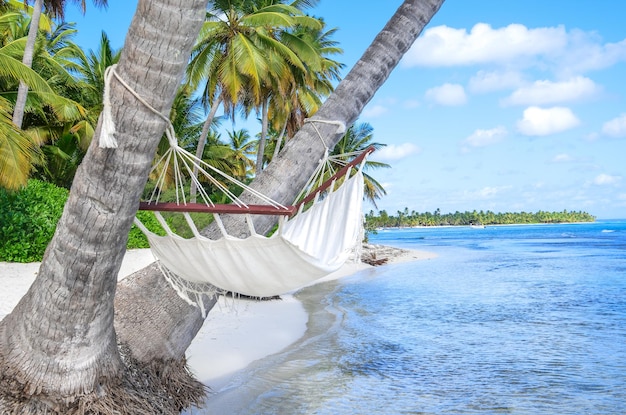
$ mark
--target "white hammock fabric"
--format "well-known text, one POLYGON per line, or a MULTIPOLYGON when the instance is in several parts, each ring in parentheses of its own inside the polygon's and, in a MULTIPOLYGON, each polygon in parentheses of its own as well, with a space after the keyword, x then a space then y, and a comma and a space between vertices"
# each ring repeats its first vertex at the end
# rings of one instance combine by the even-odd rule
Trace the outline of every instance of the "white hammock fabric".
MULTIPOLYGON (((157 210, 155 214, 167 235, 161 236, 153 233, 136 218, 135 223, 145 234, 164 274, 182 298, 193 304, 199 305, 204 316, 202 295, 220 292, 231 292, 256 297, 269 297, 285 293, 306 285, 339 269, 361 244, 363 237, 362 203, 364 190, 362 163, 350 178, 351 169, 347 170, 345 176, 336 179, 344 181, 336 190, 334 181, 323 196, 318 193, 312 205, 305 211, 301 210, 289 220, 280 219, 278 229, 270 238, 257 234, 249 217, 250 236, 242 239, 227 235, 218 214, 213 215, 223 234, 221 239, 214 240, 201 236, 189 214, 184 215, 195 237, 187 239, 175 234, 157 210)), ((152 170, 157 172, 159 165, 173 165, 176 185, 176 203, 187 204, 184 188, 185 174, 196 184, 200 196, 207 206, 215 206, 193 172, 198 171, 232 200, 236 206, 247 208, 246 204, 229 191, 220 181, 225 180, 235 183, 266 204, 280 210, 285 207, 202 161, 179 146, 169 119, 149 105, 116 73, 115 66, 108 67, 105 76, 105 93, 100 148, 117 148, 114 123, 111 114, 108 94, 110 81, 115 78, 144 105, 168 123, 165 132, 171 146, 152 170), (219 181, 212 174, 220 176, 219 181)), ((150 201, 158 202, 167 171, 163 167, 150 201)), ((322 178, 330 165, 327 145, 323 143, 327 150, 325 159, 320 161, 317 174, 322 178)), ((343 122, 311 119, 306 121, 338 125, 337 134, 346 130, 343 122)), ((307 190, 319 185, 313 177, 307 185, 307 190)))
MULTIPOLYGON (((336 190, 303 212, 280 224, 277 231, 270 238, 255 233, 247 238, 241 239, 226 235, 217 241, 198 235, 187 240, 173 233, 166 227, 167 236, 159 236, 138 224, 147 237, 154 255, 168 271, 193 284, 210 284, 221 290, 257 297, 268 297, 285 293, 306 285, 339 269, 353 253, 356 246, 360 245, 363 235, 363 218, 361 210, 363 195, 363 173, 359 171, 336 190)), ((193 290, 173 281, 179 291, 189 299, 193 290)))

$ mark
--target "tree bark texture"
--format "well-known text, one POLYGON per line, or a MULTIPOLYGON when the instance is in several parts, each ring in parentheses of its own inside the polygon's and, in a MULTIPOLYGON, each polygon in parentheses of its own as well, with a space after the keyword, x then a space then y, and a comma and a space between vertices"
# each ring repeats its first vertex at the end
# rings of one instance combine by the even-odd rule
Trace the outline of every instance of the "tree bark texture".
MULTIPOLYGON (((362 110, 385 80, 441 5, 444 0, 406 0, 366 51, 361 59, 322 106, 314 118, 342 121, 348 126, 357 119, 362 110)), ((306 124, 280 153, 252 183, 252 187, 282 203, 291 203, 314 170, 318 161, 324 155, 324 144, 311 124, 306 124)), ((162 329, 157 340, 169 344, 180 342, 176 348, 164 347, 160 350, 185 350, 201 325, 187 314, 192 313, 200 320, 201 315, 197 311, 181 307, 180 324, 176 326, 176 332, 162 329), (186 333, 181 338, 180 333, 186 333)), ((154 292, 154 296, 137 300, 151 303, 134 309, 133 313, 125 312, 123 303, 118 305, 117 321, 133 317, 143 321, 152 319, 154 314, 134 315, 144 309, 154 311, 152 303, 157 304, 169 301, 184 302, 171 296, 173 289, 168 287, 154 292)), ((249 229, 241 220, 241 216, 225 215, 221 218, 232 236, 246 237, 249 229)), ((335 125, 316 123, 317 127, 328 146, 332 148, 342 136, 335 125)), ((136 284, 145 287, 154 287, 161 276, 159 271, 142 273, 137 279, 136 284)), ((255 223, 256 232, 265 233, 275 224, 275 217, 257 216, 255 223)), ((202 232, 210 238, 220 234, 216 229, 207 229, 202 232)), ((254 201, 254 197, 244 197, 246 201, 254 201)), ((143 355, 142 351, 132 349, 134 353, 143 355)), ((169 354, 167 358, 175 358, 175 355, 169 354)), ((119 287, 120 294, 125 288, 119 287)))
MULTIPOLYGON (((36 280, 12 312, 0 324, 0 413, 12 413, 7 408, 13 397, 41 402, 52 410, 83 395, 101 396, 107 393, 107 388, 119 381, 123 367, 113 327, 117 275, 125 252, 128 233, 137 210, 140 196, 146 182, 157 145, 164 131, 166 123, 142 104, 114 78, 110 86, 113 117, 117 127, 118 149, 103 149, 98 147, 100 127, 76 175, 68 200, 54 236, 47 249, 36 280)), ((116 71, 141 97, 162 114, 169 114, 176 90, 180 84, 194 42, 204 19, 207 0, 140 0, 116 71)))
MULTIPOLYGON (((122 371, 122 362, 115 344, 115 334, 112 325, 116 277, 124 253, 126 240, 150 166, 154 152, 165 126, 161 120, 144 107, 115 80, 111 86, 114 115, 118 128, 119 149, 101 149, 93 144, 80 167, 56 235, 48 248, 37 279, 13 312, 0 323, 0 412, 8 412, 7 396, 15 396, 21 390, 23 396, 59 403, 59 398, 69 400, 83 393, 106 393, 106 385, 122 371)), ((140 0, 117 71, 139 94, 163 114, 168 113, 191 48, 204 17, 206 0, 140 0)), ((198 310, 184 303, 169 286, 162 286, 162 277, 153 265, 134 280, 119 285, 116 325, 120 330, 120 342, 128 344, 132 355, 146 361, 162 361, 176 357, 180 358, 202 324, 202 318, 198 310), (141 351, 145 341, 144 333, 131 330, 128 320, 135 320, 137 325, 150 321, 164 321, 168 319, 180 324, 158 324, 151 340, 162 344, 152 347, 148 353, 141 351), (135 293, 143 290, 151 305, 138 305, 135 293)), ((360 60, 316 114, 315 118, 339 121, 351 125, 443 2, 443 0, 406 0, 360 60)), ((312 172, 325 151, 322 141, 311 124, 307 124, 254 182, 252 186, 278 201, 290 203, 312 172)), ((318 123, 317 128, 329 148, 340 139, 336 126, 318 123)), ((274 224, 274 218, 259 217, 256 227, 259 232, 267 231, 274 224)), ((237 230, 239 218, 223 218, 237 230)))

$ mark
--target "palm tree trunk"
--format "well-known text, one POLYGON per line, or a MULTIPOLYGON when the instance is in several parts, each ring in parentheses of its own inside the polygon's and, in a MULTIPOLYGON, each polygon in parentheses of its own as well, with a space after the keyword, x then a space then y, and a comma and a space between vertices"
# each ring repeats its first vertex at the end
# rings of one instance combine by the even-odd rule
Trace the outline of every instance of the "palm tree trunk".
POLYGON ((259 174, 263 171, 265 147, 267 138, 268 124, 268 116, 269 98, 262 103, 262 129, 257 151, 257 158, 256 163, 255 174, 259 174))
POLYGON ((283 126, 283 127, 279 136, 278 136, 272 159, 273 160, 278 157, 282 144, 282 141, 286 132, 287 124, 286 122, 283 126))
MULTIPOLYGON (((158 142, 165 129, 165 122, 142 104, 118 82, 113 81, 110 88, 113 117, 117 127, 118 149, 98 148, 100 127, 76 175, 65 209, 53 238, 47 249, 36 280, 12 312, 0 324, 0 413, 70 413, 85 405, 100 406, 102 413, 115 413, 137 397, 137 392, 120 392, 120 388, 129 388, 129 372, 124 370, 129 361, 121 359, 113 324, 117 276, 124 253, 128 235, 158 142)), ((205 14, 207 0, 140 0, 116 71, 145 101, 162 114, 168 114, 205 14)), ((141 404, 147 413, 155 413, 149 406, 167 399, 148 396, 141 404)))
MULTIPOLYGON (((402 57, 441 6, 445 0, 405 0, 352 69, 323 104, 313 118, 343 122, 348 127, 354 123, 366 105, 387 79, 402 57)), ((321 139, 313 125, 305 123, 295 136, 287 143, 277 158, 270 163, 262 174, 258 175, 250 186, 278 201, 291 203, 314 170, 320 157, 324 154, 325 148, 322 139, 331 150, 341 138, 344 133, 337 133, 337 126, 319 123, 315 126, 322 135, 321 139)), ((254 226, 258 232, 267 232, 274 224, 274 218, 267 216, 258 216, 254 226)), ((234 228, 244 229, 242 225, 230 224, 234 228)), ((236 219, 227 219, 227 222, 236 222, 236 219)), ((244 194, 243 201, 248 200, 244 194)))
MULTIPOLYGON (((35 44, 39 28, 39 24, 43 7, 43 0, 35 0, 31 21, 24 52, 22 63, 31 69, 32 65, 35 44)), ((18 127, 22 128, 23 119, 28 91, 28 86, 22 81, 19 82, 18 93, 15 103, 12 122, 18 127)))
MULTIPOLYGON (((209 132, 217 111, 222 102, 222 97, 223 96, 219 95, 211 107, 210 111, 203 125, 203 127, 198 143, 196 151, 196 158, 201 159, 203 155, 207 140, 209 132)), ((190 201, 195 203, 197 198, 197 188, 196 183, 192 181, 190 188, 190 201)), ((198 168, 195 164, 193 167, 192 173, 195 178, 198 178, 198 168)))
MULTIPOLYGON (((115 118, 118 122, 120 149, 104 150, 92 145, 82 164, 55 237, 49 246, 37 280, 13 312, 0 323, 0 412, 9 412, 15 398, 57 402, 64 397, 101 392, 105 394, 120 370, 120 359, 114 348, 115 334, 111 328, 115 279, 123 255, 126 238, 155 149, 164 127, 163 123, 142 107, 115 82, 112 86, 112 101, 116 107, 115 118), (72 376, 69 383, 61 382, 61 375, 72 376)), ((194 30, 199 30, 206 1, 188 0, 179 8, 180 0, 140 0, 138 12, 130 30, 118 72, 158 110, 167 115, 191 45, 187 43, 196 38, 194 30), (141 27, 151 23, 151 30, 142 33, 141 27), (143 66, 147 61, 155 71, 143 66), (173 14, 181 19, 170 19, 173 14)), ((444 0, 406 0, 348 75, 317 113, 316 118, 341 121, 350 126, 440 6, 444 0)), ((172 313, 171 320, 181 323, 157 326, 150 341, 163 344, 141 360, 157 365, 186 349, 202 323, 202 317, 196 309, 186 306, 164 308, 164 302, 184 303, 178 296, 168 297, 174 289, 159 286, 160 276, 155 266, 140 272, 131 284, 120 285, 118 295, 123 300, 116 304, 116 327, 129 320, 147 322, 164 313, 172 313), (143 298, 150 297, 150 304, 140 308, 132 308, 132 290, 144 293, 143 298)), ((280 201, 292 201, 325 150, 313 127, 306 124, 254 183, 254 187, 280 201)), ((127 343, 131 357, 142 355, 142 333, 135 334, 129 329, 119 336, 122 343, 129 337, 140 340, 127 343)), ((319 123, 318 128, 330 147, 340 139, 335 126, 319 123)), ((272 221, 257 225, 258 232, 268 231, 272 221)))
MULTIPOLYGON (((444 0, 406 0, 350 72, 316 114, 316 118, 342 121, 348 126, 355 121, 367 103, 374 95, 426 25, 439 9, 444 0)), ((306 125, 288 142, 280 153, 252 183, 253 187, 278 201, 291 203, 314 170, 319 159, 324 153, 324 148, 313 126, 306 125)), ((143 299, 150 304, 128 312, 123 308, 129 306, 132 301, 117 305, 116 320, 150 321, 159 303, 170 301, 183 302, 173 294, 171 287, 155 290, 150 290, 162 278, 159 272, 141 272, 133 283, 150 291, 143 299)), ((176 351, 186 350, 202 323, 202 317, 198 311, 181 306, 180 324, 176 325, 176 331, 163 327, 154 341, 177 344, 176 351), (196 320, 189 313, 194 313, 196 320)), ((248 233, 248 228, 239 217, 223 215, 222 219, 231 235, 241 237, 248 233)), ((336 134, 336 126, 319 123, 317 127, 330 147, 334 147, 343 134, 336 134)), ((268 232, 274 224, 273 218, 259 215, 254 225, 258 233, 268 232)), ((208 229, 202 233, 209 235, 217 235, 219 231, 208 229)), ((167 352, 162 359, 176 358, 173 353, 167 352)), ((134 354, 141 355, 143 351, 133 349, 134 354)), ((127 289, 119 286, 119 295, 127 289)), ((128 330, 129 335, 133 335, 133 330, 128 330)))

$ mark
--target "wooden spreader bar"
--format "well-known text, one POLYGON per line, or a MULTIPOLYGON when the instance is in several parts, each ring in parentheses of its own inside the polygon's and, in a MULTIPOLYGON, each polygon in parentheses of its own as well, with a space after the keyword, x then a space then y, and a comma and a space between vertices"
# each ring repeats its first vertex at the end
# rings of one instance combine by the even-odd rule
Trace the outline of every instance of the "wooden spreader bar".
POLYGON ((296 213, 301 205, 312 201, 317 193, 324 191, 330 187, 335 180, 346 174, 349 169, 361 163, 367 155, 376 149, 371 145, 352 161, 343 167, 302 200, 298 204, 294 206, 289 205, 280 207, 269 205, 255 205, 239 206, 235 204, 221 204, 209 205, 202 203, 149 202, 140 202, 139 210, 166 212, 209 213, 226 214, 247 214, 270 215, 278 215, 291 216, 296 213))
POLYGON ((256 205, 238 206, 234 204, 216 204, 212 206, 202 203, 194 203, 178 204, 174 202, 140 202, 139 210, 157 211, 164 212, 184 212, 193 213, 197 212, 204 213, 231 214, 240 214, 281 215, 290 216, 297 212, 297 207, 293 206, 276 207, 271 205, 256 205))

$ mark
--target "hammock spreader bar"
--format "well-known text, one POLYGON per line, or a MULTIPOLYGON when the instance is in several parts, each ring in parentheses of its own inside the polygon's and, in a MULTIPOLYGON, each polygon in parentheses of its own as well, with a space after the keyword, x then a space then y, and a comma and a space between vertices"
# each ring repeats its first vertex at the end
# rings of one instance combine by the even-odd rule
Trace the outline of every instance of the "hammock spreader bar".
POLYGON ((218 204, 210 205, 203 203, 198 203, 154 202, 140 202, 139 210, 163 212, 184 212, 205 213, 228 214, 246 214, 269 215, 292 216, 299 210, 300 206, 313 201, 315 197, 332 186, 335 181, 344 175, 352 168, 358 165, 371 153, 376 149, 372 146, 370 146, 334 174, 303 199, 293 206, 283 206, 279 207, 271 205, 245 205, 241 206, 234 204, 218 204))
POLYGON ((222 214, 246 214, 269 215, 279 215, 290 216, 297 212, 297 207, 293 206, 284 206, 284 208, 279 208, 269 205, 256 205, 238 206, 234 204, 221 204, 209 205, 202 203, 193 203, 189 202, 185 204, 180 204, 173 202, 140 202, 139 210, 163 212, 213 213, 222 214))

